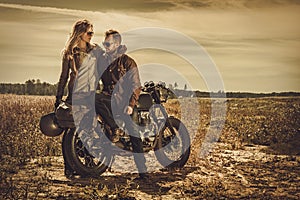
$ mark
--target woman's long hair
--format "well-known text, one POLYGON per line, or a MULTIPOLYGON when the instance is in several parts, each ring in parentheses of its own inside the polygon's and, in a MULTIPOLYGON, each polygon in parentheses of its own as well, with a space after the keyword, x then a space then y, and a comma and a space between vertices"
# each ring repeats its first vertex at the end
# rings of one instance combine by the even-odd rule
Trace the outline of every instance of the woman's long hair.
POLYGON ((73 26, 72 31, 69 38, 66 43, 64 53, 69 55, 73 55, 71 54, 75 53, 74 51, 75 47, 77 47, 80 41, 80 36, 84 34, 88 29, 88 28, 93 27, 92 23, 85 19, 84 20, 80 20, 76 22, 75 23, 73 26))
MULTIPOLYGON (((76 50, 81 39, 79 38, 91 27, 93 27, 92 23, 89 21, 85 19, 81 20, 79 20, 75 22, 72 28, 72 33, 71 31, 70 36, 67 41, 65 47, 63 51, 63 55, 64 57, 73 61, 72 67, 72 71, 76 73, 77 71, 73 57, 74 54, 77 53, 76 50)), ((91 48, 91 44, 87 43, 87 49, 89 49, 91 48)))

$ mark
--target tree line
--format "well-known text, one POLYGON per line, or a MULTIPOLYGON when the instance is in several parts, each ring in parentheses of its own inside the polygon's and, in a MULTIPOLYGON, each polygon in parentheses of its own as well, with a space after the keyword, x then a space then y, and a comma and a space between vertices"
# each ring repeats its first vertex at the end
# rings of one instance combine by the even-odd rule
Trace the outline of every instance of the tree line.
MULTIPOLYGON (((169 98, 193 97, 197 97, 210 98, 210 97, 217 98, 221 97, 234 98, 247 98, 270 97, 274 97, 279 96, 277 97, 290 96, 300 96, 300 92, 282 92, 278 93, 274 92, 270 93, 261 93, 239 92, 226 92, 222 91, 214 92, 206 92, 197 90, 195 91, 188 90, 186 84, 184 89, 178 89, 178 85, 175 81, 174 86, 171 84, 168 85, 170 89, 175 93, 169 96, 169 98)), ((38 79, 28 79, 24 84, 18 83, 0 83, 0 94, 7 94, 30 95, 40 95, 55 96, 57 89, 57 84, 51 84, 46 82, 42 82, 38 79)), ((67 93, 67 89, 65 89, 65 94, 67 93)))
POLYGON ((191 96, 189 97, 194 97, 213 98, 253 98, 272 97, 285 97, 300 96, 300 93, 298 92, 280 92, 264 93, 260 93, 240 92, 226 92, 220 91, 216 92, 212 92, 194 91, 177 90, 177 94, 181 94, 179 95, 185 97, 191 96))
POLYGON ((9 94, 28 95, 56 95, 57 85, 58 84, 52 84, 45 82, 41 82, 38 78, 37 80, 33 79, 29 79, 31 80, 28 80, 24 83, 23 84, 19 83, 0 83, 0 93, 3 94, 9 94))

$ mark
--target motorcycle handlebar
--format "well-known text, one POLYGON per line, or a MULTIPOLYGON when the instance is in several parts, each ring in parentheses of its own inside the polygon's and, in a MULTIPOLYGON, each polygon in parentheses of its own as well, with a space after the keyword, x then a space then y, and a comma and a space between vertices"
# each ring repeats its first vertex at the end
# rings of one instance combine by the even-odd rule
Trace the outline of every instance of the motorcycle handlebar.
MULTIPOLYGON (((161 81, 160 81, 157 83, 152 82, 154 81, 144 82, 144 87, 142 87, 142 91, 147 92, 152 92, 156 90, 162 89, 167 91, 167 95, 163 95, 164 97, 161 101, 162 103, 167 101, 168 97, 170 93, 174 93, 168 88, 167 88, 165 83, 161 81)), ((159 97, 162 98, 162 96, 159 97)))
POLYGON ((155 83, 152 81, 148 81, 150 82, 145 82, 144 84, 143 91, 148 91, 152 89, 159 88, 165 89, 169 91, 170 91, 170 89, 166 87, 165 83, 161 81, 157 82, 159 83, 155 83))

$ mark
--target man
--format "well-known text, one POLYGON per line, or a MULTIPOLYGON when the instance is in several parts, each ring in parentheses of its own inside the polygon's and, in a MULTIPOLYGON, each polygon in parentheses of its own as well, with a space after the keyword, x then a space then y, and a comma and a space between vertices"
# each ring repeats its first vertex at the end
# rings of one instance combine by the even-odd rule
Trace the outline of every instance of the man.
POLYGON ((122 41, 121 36, 117 30, 108 30, 105 34, 105 41, 103 42, 106 52, 105 56, 108 62, 108 66, 103 73, 101 77, 103 88, 101 93, 96 95, 95 103, 96 108, 96 112, 100 114, 105 122, 111 127, 112 132, 111 141, 116 143, 124 132, 119 128, 114 119, 113 114, 118 114, 125 122, 126 129, 129 131, 131 141, 134 153, 134 159, 139 172, 140 178, 145 178, 147 169, 146 168, 142 145, 142 141, 139 135, 136 125, 132 120, 133 110, 139 97, 141 90, 141 85, 137 66, 135 62, 132 58, 125 54, 126 50, 125 46, 120 44, 122 41))

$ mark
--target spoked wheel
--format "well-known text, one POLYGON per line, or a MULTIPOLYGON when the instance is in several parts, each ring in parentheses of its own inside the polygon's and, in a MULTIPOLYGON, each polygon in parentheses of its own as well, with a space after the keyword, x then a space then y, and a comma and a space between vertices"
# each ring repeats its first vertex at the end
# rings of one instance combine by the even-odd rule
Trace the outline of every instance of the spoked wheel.
POLYGON ((185 126, 181 121, 175 118, 171 117, 168 119, 172 127, 165 125, 161 131, 155 152, 155 154, 160 164, 168 168, 180 168, 184 166, 188 159, 190 154, 190 138, 187 130, 185 126))
POLYGON ((88 176, 97 177, 103 173, 104 173, 110 163, 112 158, 111 154, 107 151, 103 151, 99 150, 99 154, 97 156, 93 156, 84 146, 82 142, 75 132, 75 129, 68 129, 65 133, 63 143, 64 141, 63 147, 66 149, 63 149, 65 156, 66 161, 74 171, 82 176, 88 176))

